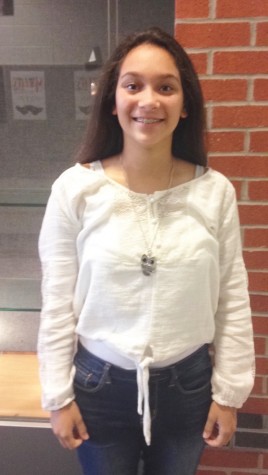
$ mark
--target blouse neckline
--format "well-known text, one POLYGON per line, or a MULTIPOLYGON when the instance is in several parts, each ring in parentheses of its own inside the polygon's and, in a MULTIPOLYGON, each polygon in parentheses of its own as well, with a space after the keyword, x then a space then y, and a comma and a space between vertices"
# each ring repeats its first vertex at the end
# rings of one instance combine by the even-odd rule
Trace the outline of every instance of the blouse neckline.
POLYGON ((108 182, 126 192, 135 196, 148 198, 149 197, 156 196, 160 197, 166 195, 167 193, 179 190, 183 190, 189 188, 193 183, 203 179, 211 169, 208 167, 204 167, 200 165, 196 165, 195 176, 190 180, 184 183, 182 183, 170 188, 162 190, 157 190, 150 194, 138 192, 131 190, 124 185, 111 178, 106 174, 103 166, 100 160, 96 160, 96 161, 89 163, 89 167, 85 167, 81 162, 76 164, 81 167, 88 172, 94 171, 100 173, 108 182))

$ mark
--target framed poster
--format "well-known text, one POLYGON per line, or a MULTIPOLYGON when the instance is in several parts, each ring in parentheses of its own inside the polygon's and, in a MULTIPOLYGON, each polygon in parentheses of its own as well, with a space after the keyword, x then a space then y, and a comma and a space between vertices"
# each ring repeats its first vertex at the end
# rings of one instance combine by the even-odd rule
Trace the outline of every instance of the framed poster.
POLYGON ((9 15, 14 15, 14 1, 12 0, 0 0, 0 16, 9 15))
POLYGON ((15 120, 45 120, 46 118, 45 82, 44 71, 17 70, 19 71, 10 71, 13 117, 15 120))
POLYGON ((7 118, 6 104, 5 95, 4 80, 3 67, 0 67, 0 123, 2 122, 6 122, 7 118))
POLYGON ((95 94, 97 85, 96 86, 97 78, 92 76, 89 72, 82 70, 80 71, 74 71, 74 87, 75 109, 75 118, 78 120, 87 120, 88 117, 92 109, 92 97, 95 94))

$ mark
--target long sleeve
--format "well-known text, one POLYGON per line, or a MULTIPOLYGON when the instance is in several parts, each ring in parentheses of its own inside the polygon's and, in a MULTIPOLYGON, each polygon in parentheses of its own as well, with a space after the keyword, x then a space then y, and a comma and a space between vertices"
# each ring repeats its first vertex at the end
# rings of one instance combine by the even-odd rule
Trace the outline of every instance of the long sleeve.
POLYGON ((215 365, 212 379, 213 399, 220 404, 240 408, 248 397, 253 386, 255 368, 253 336, 250 305, 249 300, 247 275, 242 255, 238 212, 234 189, 230 187, 227 191, 221 211, 221 225, 219 229, 220 257, 220 289, 218 307, 215 319, 215 336, 214 340, 215 356, 215 365))
POLYGON ((42 296, 43 302, 38 342, 38 354, 40 365, 40 375, 42 390, 42 404, 44 409, 55 410, 67 404, 74 398, 72 385, 73 375, 73 358, 76 344, 75 333, 76 319, 73 309, 73 298, 77 275, 77 264, 76 237, 80 227, 79 221, 73 212, 64 193, 58 186, 54 184, 47 206, 41 230, 39 241, 39 251, 43 274, 42 285, 42 296))
MULTIPOLYGON (((64 406, 74 398, 73 387, 74 368, 73 363, 77 337, 103 342, 119 353, 135 361, 140 361, 149 343, 154 349, 154 364, 160 364, 168 358, 175 358, 194 346, 214 342, 216 352, 215 365, 212 381, 214 399, 221 404, 240 407, 247 398, 252 387, 254 374, 254 359, 251 316, 247 286, 247 278, 242 257, 238 216, 234 188, 224 176, 212 170, 185 185, 179 185, 166 196, 164 191, 155 193, 155 203, 165 208, 163 223, 168 226, 168 232, 161 233, 161 250, 157 270, 152 279, 145 279, 140 269, 140 257, 143 247, 140 228, 134 220, 127 189, 107 178, 98 167, 89 169, 78 164, 68 170, 54 183, 40 234, 39 249, 43 273, 42 293, 43 301, 38 347, 44 409, 54 410, 64 406), (169 305, 167 306, 167 290, 169 288, 169 305), (163 323, 163 311, 166 317, 163 323)), ((147 205, 148 197, 139 194, 137 198, 142 211, 147 205)))

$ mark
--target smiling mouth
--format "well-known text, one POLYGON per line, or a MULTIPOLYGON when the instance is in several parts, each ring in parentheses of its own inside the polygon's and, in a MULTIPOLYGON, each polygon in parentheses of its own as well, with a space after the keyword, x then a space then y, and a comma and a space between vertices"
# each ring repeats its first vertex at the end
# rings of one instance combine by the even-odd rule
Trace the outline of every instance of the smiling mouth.
POLYGON ((135 121, 141 123, 146 124, 150 124, 159 123, 163 121, 163 119, 158 119, 142 118, 134 118, 135 121))

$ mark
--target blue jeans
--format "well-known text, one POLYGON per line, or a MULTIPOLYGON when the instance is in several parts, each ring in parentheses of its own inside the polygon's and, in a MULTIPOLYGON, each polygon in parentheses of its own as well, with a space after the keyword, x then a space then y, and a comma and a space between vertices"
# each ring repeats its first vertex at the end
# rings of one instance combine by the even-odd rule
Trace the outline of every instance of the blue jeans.
POLYGON ((78 449, 78 454, 84 475, 138 475, 139 462, 142 457, 143 475, 194 475, 204 447, 202 434, 211 402, 211 362, 206 345, 178 363, 161 369, 150 369, 150 406, 152 421, 152 438, 150 447, 145 444, 142 429, 142 418, 137 412, 137 386, 135 370, 125 370, 106 362, 95 356, 80 345, 75 358, 76 372, 74 385, 77 402, 90 435, 89 441, 85 441, 78 449))

